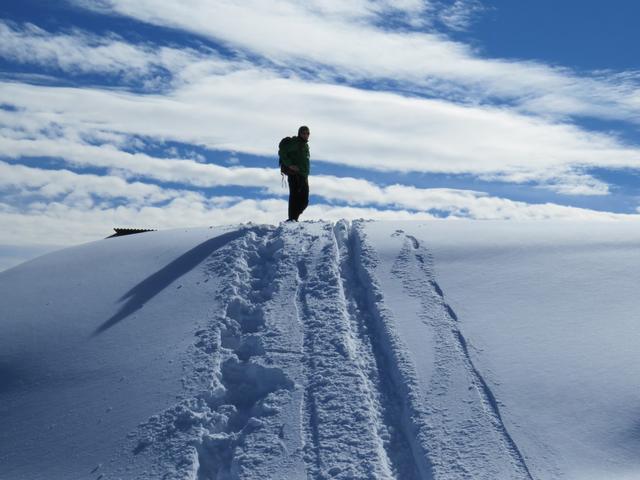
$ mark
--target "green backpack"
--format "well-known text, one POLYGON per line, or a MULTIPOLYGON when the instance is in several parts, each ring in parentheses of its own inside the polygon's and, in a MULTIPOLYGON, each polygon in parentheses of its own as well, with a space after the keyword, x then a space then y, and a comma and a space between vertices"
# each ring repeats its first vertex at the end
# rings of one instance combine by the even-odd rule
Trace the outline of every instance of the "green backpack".
POLYGON ((282 161, 280 157, 280 153, 283 149, 285 147, 293 142, 297 137, 293 136, 294 137, 285 137, 279 142, 278 147, 279 166, 282 175, 288 175, 289 173, 288 167, 282 163, 282 161))

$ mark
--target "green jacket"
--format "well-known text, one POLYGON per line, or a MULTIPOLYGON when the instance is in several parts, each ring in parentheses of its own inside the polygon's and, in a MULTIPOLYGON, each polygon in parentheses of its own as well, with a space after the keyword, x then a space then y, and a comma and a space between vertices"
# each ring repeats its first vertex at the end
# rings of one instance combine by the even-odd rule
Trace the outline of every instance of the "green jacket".
POLYGON ((308 144, 296 136, 287 142, 282 142, 284 143, 278 152, 280 161, 283 165, 287 166, 296 165, 299 169, 300 176, 308 177, 310 170, 310 152, 308 144))

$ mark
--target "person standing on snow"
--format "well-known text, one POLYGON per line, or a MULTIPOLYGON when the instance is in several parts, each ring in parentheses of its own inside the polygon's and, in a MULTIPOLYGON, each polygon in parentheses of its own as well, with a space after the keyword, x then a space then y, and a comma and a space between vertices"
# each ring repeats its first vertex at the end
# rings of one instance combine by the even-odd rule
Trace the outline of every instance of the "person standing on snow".
POLYGON ((287 137, 280 142, 278 154, 280 160, 281 172, 287 176, 289 187, 288 222, 297 221, 300 215, 308 205, 309 197, 309 192, 308 177, 310 170, 310 153, 308 143, 310 132, 308 126, 300 126, 297 137, 287 137))

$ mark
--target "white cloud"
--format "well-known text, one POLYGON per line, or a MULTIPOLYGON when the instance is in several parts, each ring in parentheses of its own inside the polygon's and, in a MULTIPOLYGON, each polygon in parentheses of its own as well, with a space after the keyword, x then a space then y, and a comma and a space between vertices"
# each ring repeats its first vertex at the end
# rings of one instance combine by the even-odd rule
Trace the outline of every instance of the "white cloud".
MULTIPOLYGON (((371 80, 387 80, 404 85, 409 89, 422 88, 439 95, 474 102, 506 101, 526 111, 548 115, 587 115, 638 122, 640 110, 638 99, 639 81, 634 73, 618 75, 602 72, 591 75, 579 75, 566 68, 555 67, 536 62, 484 58, 467 45, 452 41, 442 35, 420 31, 395 32, 384 29, 375 13, 389 14, 396 2, 358 2, 346 9, 350 14, 336 15, 343 11, 333 2, 296 2, 288 0, 267 3, 260 0, 219 0, 213 3, 206 0, 184 0, 180 2, 161 2, 157 0, 104 0, 100 3, 75 0, 77 4, 102 11, 129 16, 145 22, 177 28, 209 38, 233 48, 259 55, 288 68, 311 67, 319 76, 323 66, 342 76, 371 80)), ((474 3, 457 1, 447 10, 434 11, 433 4, 408 1, 402 3, 395 9, 411 18, 419 11, 426 17, 441 15, 443 21, 462 26, 470 17, 474 3)))
POLYGON ((468 29, 477 15, 485 10, 485 7, 477 0, 455 0, 452 4, 442 9, 438 14, 439 20, 449 28, 453 30, 463 31, 468 29))
POLYGON ((543 172, 526 172, 528 171, 492 174, 483 174, 478 177, 486 181, 495 181, 520 184, 534 184, 539 188, 548 190, 565 195, 602 196, 610 194, 609 185, 578 169, 575 172, 570 169, 560 170, 555 171, 552 167, 543 172))
POLYGON ((42 66, 51 69, 57 69, 69 74, 82 74, 97 73, 108 76, 119 76, 121 82, 141 84, 151 89, 168 88, 179 77, 186 79, 201 72, 218 72, 223 65, 225 69, 234 69, 236 64, 222 59, 212 50, 203 49, 199 51, 189 48, 151 45, 147 43, 132 44, 114 34, 99 36, 77 29, 64 33, 52 33, 32 24, 21 24, 9 23, 0 19, 0 57, 17 63, 42 66))
MULTIPOLYGON (((163 229, 213 225, 225 225, 243 222, 268 223, 276 224, 283 220, 286 212, 286 201, 276 199, 231 201, 227 198, 219 200, 186 195, 175 199, 165 206, 121 206, 113 208, 99 208, 95 206, 69 205, 63 202, 35 203, 19 210, 12 206, 0 202, 0 222, 12 228, 0 230, 0 245, 11 245, 19 243, 23 245, 53 244, 68 245, 96 240, 108 236, 114 226, 163 229)), ((475 205, 461 209, 450 218, 505 219, 626 219, 638 219, 640 216, 612 214, 551 204, 533 205, 488 197, 475 198, 475 205)), ((314 204, 302 215, 305 220, 323 219, 328 220, 363 218, 378 219, 412 219, 421 220, 433 218, 429 212, 413 212, 403 209, 396 210, 314 204)))
MULTIPOLYGON (((272 195, 282 196, 288 193, 281 188, 278 169, 272 168, 227 167, 211 164, 202 164, 193 160, 162 158, 155 158, 145 154, 133 154, 116 150, 111 147, 78 144, 47 139, 5 142, 0 139, 6 153, 19 157, 23 155, 35 157, 49 155, 59 156, 75 166, 106 168, 125 178, 139 177, 161 182, 179 183, 191 187, 205 188, 229 185, 260 188, 272 195)), ((311 177, 312 193, 329 201, 345 202, 350 205, 376 205, 380 207, 392 207, 426 211, 437 210, 455 213, 468 207, 475 199, 486 196, 483 192, 448 189, 421 189, 408 185, 396 185, 381 187, 367 180, 345 177, 315 175, 311 177)), ((113 176, 101 183, 100 177, 86 176, 93 180, 91 187, 80 189, 99 191, 102 184, 108 185, 112 196, 133 195, 138 189, 130 188, 121 181, 116 189, 112 187, 113 176)), ((582 188, 598 189, 598 185, 580 184, 581 177, 577 177, 574 184, 565 187, 570 194, 579 194, 575 189, 582 188)), ((49 172, 37 170, 38 182, 45 182, 49 172)), ((523 176, 511 180, 518 182, 532 181, 523 176)), ((18 175, 14 172, 5 176, 7 182, 18 175)), ((30 178, 22 178, 22 185, 30 184, 30 178)), ((25 167, 14 167, 16 171, 30 171, 25 167)), ((161 197, 162 193, 152 190, 155 195, 161 197)), ((58 178, 56 183, 65 184, 58 178)), ((176 196, 175 192, 166 194, 176 196)), ((144 194, 151 197, 144 189, 144 194)))
MULTIPOLYGON (((225 167, 211 164, 205 165, 189 160, 155 158, 144 154, 132 154, 98 146, 66 145, 46 140, 42 142, 29 141, 31 147, 30 154, 39 156, 51 151, 61 155, 73 164, 92 167, 105 167, 125 177, 141 177, 155 181, 177 183, 190 187, 240 186, 262 188, 266 194, 283 197, 288 192, 280 186, 278 171, 274 168, 225 167)), ((340 202, 352 206, 370 206, 428 212, 436 211, 447 214, 465 216, 470 215, 476 218, 493 218, 490 208, 503 211, 508 200, 493 198, 482 192, 441 188, 423 189, 407 185, 394 185, 382 187, 363 179, 318 175, 310 179, 312 193, 330 202, 340 202), (477 209, 477 205, 483 205, 482 211, 477 209)), ((52 200, 62 195, 70 195, 64 200, 67 204, 72 200, 83 201, 98 196, 111 199, 118 198, 128 199, 133 205, 144 205, 176 198, 184 195, 182 191, 138 182, 128 183, 121 178, 111 176, 103 177, 87 174, 81 175, 67 171, 37 169, 0 162, 0 187, 13 186, 22 190, 22 198, 40 194, 46 200, 52 200)))
POLYGON ((139 182, 128 182, 121 178, 112 176, 100 176, 92 174, 80 174, 67 170, 55 170, 29 167, 22 165, 12 165, 0 160, 0 192, 5 191, 5 201, 8 196, 12 196, 18 201, 22 198, 31 199, 36 196, 42 201, 48 201, 63 198, 67 204, 91 204, 95 198, 110 199, 122 199, 133 205, 153 204, 166 201, 181 195, 179 191, 139 182))
MULTIPOLYGON (((250 221, 262 223, 277 223, 284 218, 287 209, 285 199, 271 198, 259 200, 247 200, 239 197, 215 196, 208 198, 201 193, 185 190, 168 189, 140 182, 128 182, 116 177, 100 177, 90 174, 79 174, 64 170, 45 170, 0 162, 0 191, 14 190, 12 195, 4 195, 0 208, 0 220, 11 227, 0 231, 0 244, 71 244, 101 238, 115 226, 150 228, 173 228, 215 224, 231 224, 250 221)), ((451 218, 494 219, 616 219, 629 218, 640 219, 639 215, 620 215, 547 203, 534 205, 491 196, 481 192, 450 189, 422 189, 405 185, 378 186, 360 179, 319 176, 312 179, 312 192, 328 201, 339 201, 347 205, 332 205, 325 202, 313 203, 304 215, 305 219, 336 220, 340 218, 405 219, 427 219, 446 214, 451 218)), ((277 194, 277 187, 271 186, 272 193, 277 194)))
MULTIPOLYGON (((394 94, 359 90, 355 88, 305 82, 294 78, 280 78, 266 71, 253 69, 208 75, 195 82, 182 85, 167 95, 139 95, 123 92, 88 89, 58 88, 5 83, 0 85, 0 103, 14 105, 18 111, 0 111, 0 143, 4 156, 47 155, 42 146, 46 143, 49 156, 63 156, 79 163, 88 162, 96 152, 104 157, 117 150, 104 147, 98 153, 82 143, 82 138, 115 135, 118 141, 135 136, 177 141, 209 148, 267 156, 273 163, 279 138, 294 131, 300 123, 310 124, 312 132, 311 148, 314 159, 372 170, 409 172, 466 173, 515 181, 519 178, 539 183, 557 191, 587 194, 605 194, 607 186, 581 172, 592 167, 640 169, 640 149, 627 146, 610 136, 586 132, 573 125, 556 123, 493 107, 466 107, 439 100, 408 98, 394 94), (38 139, 38 147, 29 139, 38 139)), ((185 165, 167 162, 160 169, 168 178, 185 165)), ((142 163, 145 157, 141 154, 131 157, 142 163)), ((196 165, 188 168, 200 177, 196 165)))
POLYGON ((47 138, 18 140, 0 138, 0 144, 4 149, 4 156, 12 158, 49 156, 62 159, 70 165, 77 167, 93 167, 106 168, 124 178, 141 177, 163 182, 181 183, 186 185, 205 188, 230 185, 267 187, 279 181, 279 171, 274 168, 232 168, 211 164, 204 164, 196 160, 169 158, 156 158, 143 153, 130 153, 119 150, 109 145, 98 146, 75 142, 64 139, 51 139, 47 138))
MULTIPOLYGON (((420 0, 352 0, 348 2, 337 0, 311 0, 298 5, 309 13, 335 19, 345 19, 362 21, 364 20, 373 21, 377 18, 392 14, 397 14, 409 17, 415 17, 423 15, 430 11, 431 6, 428 1, 420 0)), ((293 14, 296 10, 288 10, 293 14)))
POLYGON ((64 70, 72 70, 85 73, 98 71, 110 73, 147 72, 156 58, 151 49, 137 48, 120 40, 103 38, 99 38, 79 32, 68 34, 53 35, 32 24, 26 24, 21 28, 0 20, 0 57, 19 63, 40 64, 64 70))

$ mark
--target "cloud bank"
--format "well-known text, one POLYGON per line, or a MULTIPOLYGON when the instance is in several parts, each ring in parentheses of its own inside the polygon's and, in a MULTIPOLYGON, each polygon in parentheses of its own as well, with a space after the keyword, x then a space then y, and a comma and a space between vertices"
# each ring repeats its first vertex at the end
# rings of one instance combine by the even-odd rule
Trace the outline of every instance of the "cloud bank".
POLYGON ((250 221, 277 223, 286 211, 286 191, 281 188, 275 160, 277 140, 303 123, 311 126, 313 169, 311 180, 313 201, 306 218, 460 218, 493 219, 596 218, 615 219, 636 217, 547 202, 530 204, 472 188, 423 188, 416 185, 416 175, 463 175, 478 180, 546 190, 558 196, 606 197, 613 194, 611 186, 591 173, 596 169, 637 171, 640 167, 640 149, 608 131, 593 131, 579 125, 582 117, 620 121, 636 127, 640 119, 640 92, 637 72, 579 72, 538 62, 485 58, 480 50, 450 39, 445 32, 467 30, 484 8, 478 1, 358 0, 346 3, 329 0, 260 2, 188 0, 170 3, 153 0, 74 0, 70 3, 108 18, 119 16, 179 33, 190 42, 149 38, 134 42, 123 33, 95 33, 77 26, 53 32, 35 24, 0 20, 0 56, 13 67, 0 77, 0 218, 13 227, 0 234, 0 244, 39 243, 45 230, 49 243, 73 243, 103 236, 115 225, 163 228, 250 221), (243 154, 264 160, 257 166, 243 166, 243 154), (358 170, 363 178, 340 172, 342 167, 358 170), (387 173, 402 181, 384 182, 387 173), (37 83, 24 70, 39 74, 37 83))

